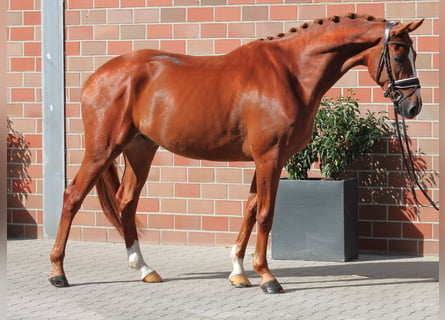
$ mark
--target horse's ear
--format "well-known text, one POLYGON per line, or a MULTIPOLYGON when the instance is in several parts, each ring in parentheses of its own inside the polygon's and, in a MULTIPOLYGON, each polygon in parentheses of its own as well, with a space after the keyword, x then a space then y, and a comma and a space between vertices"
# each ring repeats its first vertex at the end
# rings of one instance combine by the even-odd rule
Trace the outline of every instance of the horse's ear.
POLYGON ((421 19, 421 20, 404 24, 400 24, 394 27, 393 32, 394 36, 397 36, 405 32, 409 33, 415 30, 423 24, 424 19, 421 19))

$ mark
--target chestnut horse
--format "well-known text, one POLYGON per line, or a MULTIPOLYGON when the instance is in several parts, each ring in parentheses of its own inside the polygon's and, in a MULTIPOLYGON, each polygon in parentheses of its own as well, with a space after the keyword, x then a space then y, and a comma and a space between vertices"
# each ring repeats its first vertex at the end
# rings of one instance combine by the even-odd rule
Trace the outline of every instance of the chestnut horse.
POLYGON ((151 163, 159 146, 186 157, 216 161, 254 161, 256 168, 245 210, 245 217, 239 235, 231 252, 233 270, 229 277, 230 282, 237 287, 251 286, 243 268, 243 258, 253 226, 257 223, 257 239, 253 267, 261 278, 260 287, 267 293, 281 293, 283 289, 268 267, 266 252, 273 219, 275 198, 283 165, 290 156, 304 148, 310 139, 315 115, 322 97, 348 70, 357 65, 366 65, 371 77, 398 106, 398 113, 407 118, 414 118, 421 110, 420 86, 414 66, 415 54, 409 34, 421 25, 422 21, 400 24, 364 15, 349 14, 320 20, 291 29, 288 33, 251 42, 225 55, 197 57, 146 49, 126 54, 112 59, 97 70, 86 82, 81 99, 85 138, 85 154, 77 175, 65 190, 62 213, 58 233, 50 257, 53 268, 49 281, 57 287, 69 286, 63 267, 66 245, 72 221, 89 191, 96 186, 104 213, 124 237, 128 255, 129 266, 140 271, 142 280, 146 282, 161 282, 162 278, 144 260, 139 247, 135 218, 139 195, 148 175, 151 163), (122 152, 125 160, 125 170, 120 180, 113 162, 122 152))

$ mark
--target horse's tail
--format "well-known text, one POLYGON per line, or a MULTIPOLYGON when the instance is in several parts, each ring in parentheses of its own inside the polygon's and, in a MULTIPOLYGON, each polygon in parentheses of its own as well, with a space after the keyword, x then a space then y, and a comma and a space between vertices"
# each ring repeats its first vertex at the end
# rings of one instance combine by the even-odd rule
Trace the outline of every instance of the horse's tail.
POLYGON ((107 218, 116 228, 122 237, 124 234, 123 225, 116 201, 115 195, 120 185, 120 183, 116 167, 113 162, 101 175, 96 183, 96 188, 97 192, 100 202, 102 208, 107 218))

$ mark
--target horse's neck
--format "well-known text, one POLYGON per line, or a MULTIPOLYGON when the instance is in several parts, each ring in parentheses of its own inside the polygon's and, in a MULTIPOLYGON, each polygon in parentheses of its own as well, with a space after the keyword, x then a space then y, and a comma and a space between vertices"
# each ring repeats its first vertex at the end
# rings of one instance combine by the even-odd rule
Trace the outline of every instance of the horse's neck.
POLYGON ((366 65, 366 55, 371 48, 377 44, 383 33, 380 27, 373 30, 368 27, 364 26, 353 28, 349 28, 333 25, 338 29, 330 28, 313 27, 314 31, 306 34, 300 37, 294 37, 286 46, 289 57, 295 57, 290 67, 293 72, 295 77, 306 94, 308 103, 317 103, 322 97, 348 70, 357 65, 366 65))

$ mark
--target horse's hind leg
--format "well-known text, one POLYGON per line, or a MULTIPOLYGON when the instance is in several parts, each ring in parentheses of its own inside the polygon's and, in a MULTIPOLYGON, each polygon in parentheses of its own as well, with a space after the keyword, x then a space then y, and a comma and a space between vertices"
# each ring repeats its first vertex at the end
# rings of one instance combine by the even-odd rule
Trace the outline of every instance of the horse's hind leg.
POLYGON ((126 247, 127 249, 129 267, 140 271, 142 281, 151 283, 163 281, 159 274, 148 266, 143 257, 139 245, 135 217, 138 201, 140 194, 148 175, 152 160, 158 148, 159 147, 146 139, 140 135, 134 139, 124 151, 125 161, 125 169, 121 184, 116 194, 116 198, 119 208, 122 213, 122 223, 126 247))
POLYGON ((65 287, 69 286, 68 282, 66 278, 63 266, 63 262, 65 254, 65 250, 72 222, 84 199, 93 186, 98 177, 101 173, 114 159, 113 152, 108 152, 107 156, 99 158, 95 157, 92 152, 86 152, 80 168, 74 179, 64 191, 64 195, 62 213, 57 235, 53 248, 50 255, 50 259, 53 267, 53 271, 49 277, 49 281, 56 287, 65 287))

